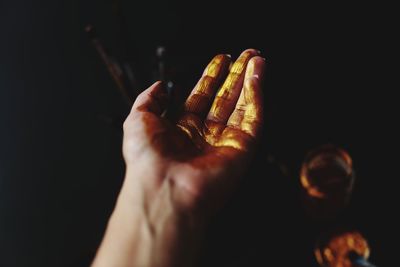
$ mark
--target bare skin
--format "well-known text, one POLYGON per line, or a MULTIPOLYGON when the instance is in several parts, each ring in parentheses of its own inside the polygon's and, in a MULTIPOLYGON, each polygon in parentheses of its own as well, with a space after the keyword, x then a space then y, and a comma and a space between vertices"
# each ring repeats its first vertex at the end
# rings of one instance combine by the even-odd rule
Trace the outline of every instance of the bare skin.
POLYGON ((187 99, 182 113, 176 122, 171 122, 161 116, 168 102, 162 83, 157 82, 138 96, 124 124, 123 152, 126 165, 126 176, 114 211, 110 219, 104 238, 92 266, 118 266, 161 267, 194 266, 202 232, 210 217, 223 205, 238 182, 250 159, 261 130, 263 119, 263 108, 261 86, 265 62, 257 50, 249 49, 244 51, 232 66, 230 55, 217 55, 208 65, 199 81, 187 99))

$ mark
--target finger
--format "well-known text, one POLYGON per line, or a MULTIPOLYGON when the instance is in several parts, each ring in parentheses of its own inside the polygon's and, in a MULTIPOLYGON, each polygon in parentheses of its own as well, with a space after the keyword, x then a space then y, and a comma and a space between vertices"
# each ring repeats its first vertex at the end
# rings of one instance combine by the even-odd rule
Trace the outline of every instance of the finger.
POLYGON ((212 99, 214 96, 216 91, 223 79, 227 74, 229 70, 229 66, 231 62, 230 55, 222 54, 215 56, 205 69, 202 76, 193 90, 187 99, 184 106, 184 113, 192 113, 204 117, 207 113, 211 104, 212 99))
POLYGON ((161 81, 157 81, 147 89, 140 94, 136 99, 133 105, 131 112, 135 111, 144 112, 150 112, 160 116, 167 107, 168 99, 168 95, 161 81))
POLYGON ((242 89, 245 72, 246 67, 249 60, 260 53, 256 50, 252 49, 248 49, 243 52, 235 62, 232 67, 229 74, 216 96, 207 117, 208 120, 211 120, 216 122, 225 124, 226 123, 234 108, 239 97, 241 89, 242 89))
POLYGON ((258 76, 255 75, 247 79, 244 86, 244 97, 246 105, 245 111, 244 111, 242 120, 240 124, 240 130, 246 133, 255 138, 257 137, 262 127, 263 119, 263 101, 261 87, 261 82, 258 76))
POLYGON ((222 138, 219 139, 215 146, 229 148, 234 148, 236 152, 241 153, 251 150, 255 141, 259 135, 261 129, 263 118, 263 108, 261 92, 260 81, 257 75, 255 75, 246 79, 243 90, 244 92, 244 100, 246 103, 245 111, 243 113, 243 118, 238 127, 225 127, 222 133, 222 138))
MULTIPOLYGON (((261 94, 261 88, 259 84, 253 88, 249 88, 249 86, 245 86, 242 90, 238 101, 233 112, 230 117, 227 124, 230 127, 238 129, 242 129, 242 122, 246 123, 250 119, 251 114, 250 110, 252 106, 252 101, 256 101, 248 97, 246 102, 246 92, 245 88, 259 90, 260 97, 262 101, 261 94)), ((249 62, 247 68, 246 67, 245 81, 253 77, 257 77, 259 81, 262 81, 265 67, 265 59, 257 56, 252 58, 249 62)), ((248 92, 247 95, 252 95, 253 94, 248 92)))

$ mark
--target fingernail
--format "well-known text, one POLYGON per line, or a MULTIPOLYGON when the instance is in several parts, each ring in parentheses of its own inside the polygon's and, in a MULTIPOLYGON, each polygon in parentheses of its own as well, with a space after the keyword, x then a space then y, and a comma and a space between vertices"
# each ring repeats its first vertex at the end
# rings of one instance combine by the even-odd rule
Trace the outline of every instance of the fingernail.
POLYGON ((230 58, 231 58, 233 57, 229 54, 225 54, 225 56, 226 56, 230 58))
POLYGON ((251 77, 258 79, 259 79, 259 75, 257 74, 255 74, 251 77))

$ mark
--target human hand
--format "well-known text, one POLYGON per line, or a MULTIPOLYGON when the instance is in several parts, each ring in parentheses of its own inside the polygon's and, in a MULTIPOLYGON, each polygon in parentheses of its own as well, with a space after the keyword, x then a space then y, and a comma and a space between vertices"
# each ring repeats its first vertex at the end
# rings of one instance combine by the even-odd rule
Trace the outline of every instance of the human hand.
POLYGON ((124 124, 123 154, 126 164, 126 177, 104 239, 92 266, 190 266, 194 261, 198 240, 204 223, 226 200, 238 181, 250 158, 261 129, 263 120, 263 110, 261 84, 265 62, 257 50, 249 49, 244 51, 231 67, 231 58, 227 55, 217 55, 208 65, 199 81, 185 102, 183 110, 177 121, 170 121, 162 116, 169 100, 161 83, 157 82, 138 96, 124 124))
POLYGON ((261 84, 265 62, 256 50, 249 49, 243 52, 229 70, 231 60, 228 55, 217 55, 208 65, 199 81, 185 102, 183 110, 176 122, 171 122, 161 116, 163 111, 167 108, 168 99, 161 83, 157 82, 138 96, 127 119, 124 124, 124 143, 123 150, 128 172, 135 172, 139 169, 146 169, 147 173, 157 172, 157 175, 146 175, 144 182, 151 195, 160 190, 169 190, 173 200, 177 208, 209 214, 223 203, 232 189, 236 184, 250 157, 262 126, 263 110, 261 84))

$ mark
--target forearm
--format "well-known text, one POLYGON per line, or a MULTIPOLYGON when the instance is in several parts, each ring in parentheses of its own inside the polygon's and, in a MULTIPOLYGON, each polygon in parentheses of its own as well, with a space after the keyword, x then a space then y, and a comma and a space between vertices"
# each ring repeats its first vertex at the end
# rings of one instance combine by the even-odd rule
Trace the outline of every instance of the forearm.
MULTIPOLYGON (((162 182, 158 190, 150 195, 146 193, 144 181, 128 173, 114 211, 109 221, 104 239, 93 264, 94 267, 109 266, 121 266, 148 267, 193 266, 198 248, 203 225, 190 214, 182 211, 175 206, 172 195, 172 190, 169 185, 162 182)), ((141 175, 137 171, 134 175, 141 175)))

